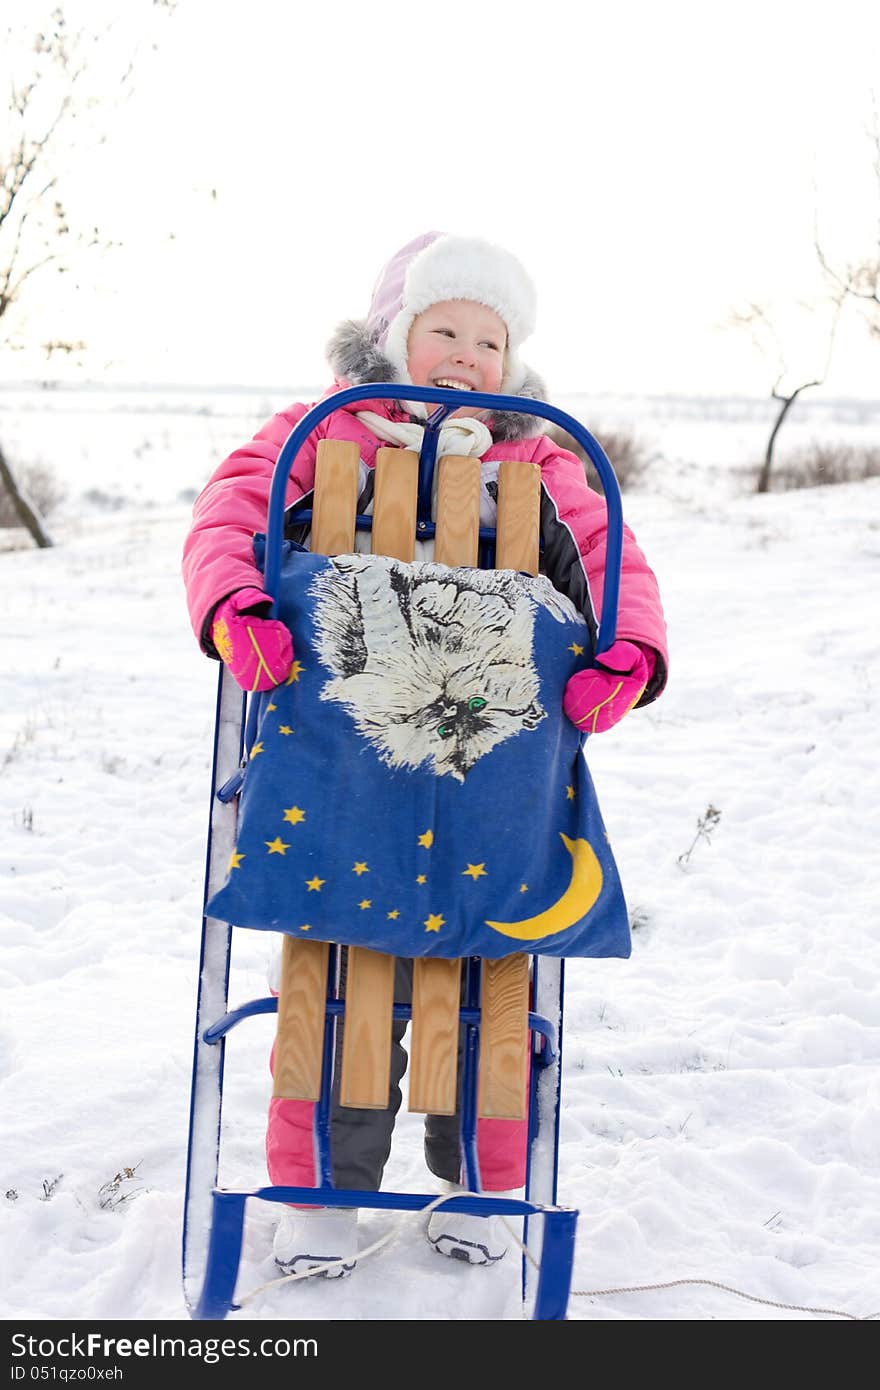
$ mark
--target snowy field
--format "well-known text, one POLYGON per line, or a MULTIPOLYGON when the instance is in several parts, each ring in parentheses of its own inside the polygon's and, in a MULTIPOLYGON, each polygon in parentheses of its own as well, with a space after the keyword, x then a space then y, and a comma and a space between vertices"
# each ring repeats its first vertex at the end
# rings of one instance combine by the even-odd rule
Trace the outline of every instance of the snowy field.
MULTIPOLYGON (((672 679, 662 700, 589 744, 590 763, 634 922, 631 960, 568 964, 559 1201, 580 1210, 570 1320, 815 1320, 880 1314, 880 947, 877 838, 878 654, 876 580, 880 555, 880 480, 757 498, 744 489, 744 466, 759 459, 770 413, 764 402, 559 400, 590 428, 631 423, 656 459, 643 485, 624 496, 624 510, 659 577, 670 627, 672 679)), ((50 552, 23 547, 0 554, 6 628, 0 682, 3 847, 0 862, 0 1217, 0 1317, 7 1320, 188 1320, 180 1283, 180 1239, 216 668, 199 654, 185 615, 179 561, 191 496, 221 457, 296 393, 18 391, 1 390, 2 441, 12 460, 51 463, 68 491, 50 552)), ((467 1270, 431 1252, 417 1217, 365 1212, 361 1245, 397 1226, 394 1239, 341 1284, 311 1281, 250 1293, 273 1278, 271 1209, 250 1213, 233 1324, 266 1319, 519 1320, 519 1259, 467 1270)), ((228 1046, 222 1183, 252 1187, 265 1182, 262 1146, 272 1022, 261 1018, 239 1027, 228 1046)), ((790 446, 816 436, 880 444, 880 403, 816 403, 785 428, 790 446)), ((426 1190, 419 1117, 400 1114, 386 1187, 426 1190)), ((232 1002, 263 994, 270 942, 259 933, 237 932, 232 1002)))

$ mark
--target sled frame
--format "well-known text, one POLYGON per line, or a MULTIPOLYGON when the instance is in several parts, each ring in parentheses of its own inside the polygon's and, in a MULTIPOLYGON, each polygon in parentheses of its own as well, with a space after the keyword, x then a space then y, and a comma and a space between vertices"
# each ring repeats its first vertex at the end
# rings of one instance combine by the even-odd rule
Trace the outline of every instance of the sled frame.
MULTIPOLYGON (((203 916, 198 983, 182 1250, 184 1295, 191 1317, 220 1320, 237 1307, 234 1298, 247 1200, 417 1210, 436 1200, 432 1195, 339 1190, 332 1187, 329 1145, 329 1122, 334 1017, 344 1005, 326 998, 320 1087, 315 1112, 319 1181, 315 1188, 269 1187, 235 1191, 218 1188, 226 1036, 232 1028, 253 1015, 279 1011, 279 1001, 269 995, 229 1011, 228 996, 233 927, 216 919, 203 916)), ((526 1241, 530 1217, 543 1217, 543 1240, 537 1277, 522 1258, 523 1300, 534 1292, 533 1319, 565 1319, 570 1286, 577 1212, 557 1205, 564 960, 534 955, 531 973, 533 1011, 527 1014, 527 1031, 532 1041, 528 1104, 528 1143, 525 1200, 520 1202, 483 1195, 448 1199, 447 1206, 475 1214, 523 1215, 526 1241)), ((217 696, 204 901, 220 888, 235 841, 237 802, 248 747, 254 738, 257 701, 248 702, 225 667, 221 667, 217 696)), ((468 408, 525 411, 562 426, 581 444, 597 469, 606 496, 608 531, 603 608, 595 649, 601 653, 614 641, 622 543, 620 494, 612 468, 599 443, 577 420, 545 402, 473 392, 468 395, 468 408)), ((400 399, 400 386, 390 383, 344 389, 311 409, 289 436, 277 460, 270 494, 264 587, 270 595, 278 591, 287 478, 299 448, 323 417, 351 400, 400 399)), ((465 1180, 472 1191, 480 1192, 476 1147, 476 1076, 481 1016, 474 1004, 474 968, 471 962, 460 1020, 465 1028, 461 1116, 465 1180)), ((439 427, 461 402, 461 394, 445 388, 407 387, 407 398, 432 403, 418 464, 416 539, 427 539, 436 533, 430 514, 439 427)), ((486 564, 495 542, 495 532, 478 528, 479 559, 486 564)), ((412 1018, 412 1006, 392 1005, 393 1016, 412 1018)), ((298 510, 296 522, 316 519, 298 510)))

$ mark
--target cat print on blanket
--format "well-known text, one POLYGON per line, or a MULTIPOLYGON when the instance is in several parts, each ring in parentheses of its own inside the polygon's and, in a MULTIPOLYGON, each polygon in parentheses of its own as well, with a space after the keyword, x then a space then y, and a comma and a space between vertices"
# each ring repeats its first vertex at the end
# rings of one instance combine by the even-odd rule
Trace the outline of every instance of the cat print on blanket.
POLYGON ((338 702, 351 714, 358 732, 368 740, 387 767, 424 768, 462 783, 470 767, 504 740, 535 727, 545 718, 533 653, 534 619, 537 606, 545 607, 559 623, 578 616, 572 604, 545 579, 509 571, 451 569, 431 562, 408 566, 383 556, 349 555, 334 558, 332 576, 318 575, 313 582, 317 647, 322 665, 333 674, 321 691, 321 700, 338 702))

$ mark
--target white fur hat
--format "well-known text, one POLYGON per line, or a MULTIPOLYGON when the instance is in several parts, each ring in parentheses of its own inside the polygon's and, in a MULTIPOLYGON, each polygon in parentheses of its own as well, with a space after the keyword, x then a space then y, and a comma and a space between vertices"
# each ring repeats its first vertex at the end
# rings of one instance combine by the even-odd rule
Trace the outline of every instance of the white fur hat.
POLYGON ((412 382, 407 369, 407 344, 409 331, 416 316, 435 303, 453 299, 473 300, 489 307, 501 317, 507 327, 508 337, 505 375, 501 385, 502 393, 518 393, 527 372, 518 358, 518 348, 534 329, 536 312, 535 287, 521 263, 507 250, 481 239, 430 232, 417 237, 396 253, 381 272, 373 293, 367 324, 376 347, 391 361, 401 382, 412 382))

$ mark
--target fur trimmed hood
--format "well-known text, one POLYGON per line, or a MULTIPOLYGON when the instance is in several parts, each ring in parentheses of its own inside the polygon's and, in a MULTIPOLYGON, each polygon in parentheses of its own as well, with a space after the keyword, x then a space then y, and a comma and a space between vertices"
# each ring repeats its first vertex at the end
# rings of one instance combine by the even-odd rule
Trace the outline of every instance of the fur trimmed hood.
MULTIPOLYGON (((348 319, 339 324, 328 343, 326 350, 327 359, 335 375, 354 385, 400 381, 400 375, 390 359, 379 347, 377 341, 380 334, 370 328, 366 320, 348 319)), ((545 432, 546 424, 541 418, 522 412, 505 412, 493 418, 490 427, 495 442, 506 442, 537 436, 545 432)), ((523 381, 515 395, 538 400, 546 400, 546 387, 540 376, 523 364, 523 381)))

